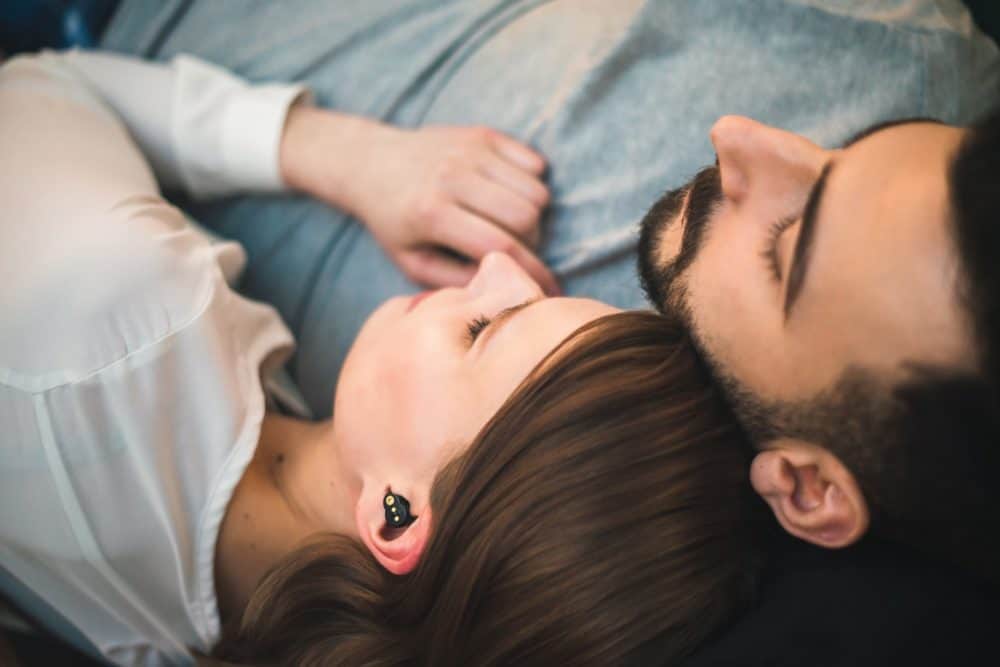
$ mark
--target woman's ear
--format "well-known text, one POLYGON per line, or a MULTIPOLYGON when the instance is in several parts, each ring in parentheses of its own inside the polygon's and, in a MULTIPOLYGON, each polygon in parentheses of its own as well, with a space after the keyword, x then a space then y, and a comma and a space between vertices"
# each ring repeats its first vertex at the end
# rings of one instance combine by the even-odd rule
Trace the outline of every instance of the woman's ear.
POLYGON ((854 477, 836 457, 824 449, 805 442, 785 439, 757 455, 751 465, 751 482, 753 487, 771 508, 778 521, 787 532, 810 543, 829 548, 838 548, 851 545, 865 534, 869 525, 869 514, 866 502, 854 477))
POLYGON ((356 525, 362 541, 375 558, 385 569, 394 574, 401 575, 411 572, 417 565, 429 539, 432 522, 430 506, 427 501, 421 506, 411 506, 411 510, 416 517, 414 521, 405 527, 392 527, 387 524, 382 503, 382 494, 373 497, 362 492, 356 508, 356 525))

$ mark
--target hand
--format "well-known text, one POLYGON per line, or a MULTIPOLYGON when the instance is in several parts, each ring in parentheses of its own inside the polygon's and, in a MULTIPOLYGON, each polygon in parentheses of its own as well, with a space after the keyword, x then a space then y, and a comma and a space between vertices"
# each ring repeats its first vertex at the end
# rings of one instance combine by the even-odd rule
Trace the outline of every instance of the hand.
POLYGON ((387 127, 370 146, 358 178, 366 191, 359 213, 381 245, 412 280, 434 286, 465 285, 475 273, 475 265, 440 252, 440 247, 476 261, 492 250, 508 253, 549 293, 559 292, 555 279, 531 249, 538 245, 540 214, 548 202, 548 191, 540 179, 546 165, 543 157, 503 134, 486 128, 432 127, 410 130, 387 127))
POLYGON ((492 129, 476 127, 430 127, 412 130, 391 127, 372 121, 307 107, 291 110, 282 145, 282 172, 287 182, 351 213, 363 221, 380 244, 410 279, 431 286, 464 285, 475 274, 476 265, 453 255, 477 261, 492 250, 509 253, 550 295, 560 291, 554 277, 530 249, 538 244, 540 214, 548 202, 549 192, 540 179, 546 165, 543 158, 526 146, 492 129))

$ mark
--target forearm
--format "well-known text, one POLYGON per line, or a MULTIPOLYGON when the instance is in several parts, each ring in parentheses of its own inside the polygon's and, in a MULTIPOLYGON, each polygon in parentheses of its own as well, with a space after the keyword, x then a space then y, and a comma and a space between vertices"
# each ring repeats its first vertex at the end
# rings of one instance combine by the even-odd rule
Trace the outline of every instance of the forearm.
POLYGON ((465 285, 475 272, 475 261, 494 251, 506 252, 523 266, 548 293, 557 293, 558 287, 551 274, 527 246, 537 243, 540 214, 548 200, 548 192, 541 179, 545 168, 544 158, 515 140, 487 127, 443 127, 398 128, 369 119, 297 105, 289 111, 280 147, 280 172, 284 183, 347 212, 362 222, 410 279, 430 286, 465 285), (437 252, 438 248, 448 248, 453 254, 437 252), (474 261, 470 262, 455 258, 454 253, 474 261))
POLYGON ((357 217, 363 217, 368 206, 367 175, 373 166, 370 159, 378 143, 397 130, 375 120, 341 113, 304 104, 297 104, 290 109, 286 121, 279 152, 279 168, 282 180, 289 187, 313 196, 357 217))

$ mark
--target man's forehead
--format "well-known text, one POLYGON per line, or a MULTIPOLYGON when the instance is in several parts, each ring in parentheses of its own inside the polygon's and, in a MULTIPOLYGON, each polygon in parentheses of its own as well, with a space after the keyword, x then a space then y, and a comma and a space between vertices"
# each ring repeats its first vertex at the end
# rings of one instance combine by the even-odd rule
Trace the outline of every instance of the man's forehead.
POLYGON ((832 153, 831 173, 826 186, 823 204, 818 212, 819 216, 835 215, 838 209, 851 215, 867 219, 870 224, 893 223, 898 219, 927 218, 926 223, 942 225, 947 214, 948 189, 947 172, 953 155, 964 133, 962 129, 936 123, 917 121, 896 124, 869 134, 847 147, 832 153))
POLYGON ((834 155, 821 209, 818 214, 811 296, 804 301, 806 318, 818 323, 831 316, 831 307, 839 313, 841 322, 856 322, 867 334, 868 343, 851 346, 860 356, 854 360, 868 367, 900 356, 953 365, 962 355, 959 348, 965 339, 956 323, 961 320, 954 298, 957 272, 957 254, 948 250, 953 246, 949 197, 948 168, 965 131, 940 124, 910 123, 880 130, 834 155))
POLYGON ((945 125, 943 122, 935 118, 927 117, 904 117, 887 120, 879 121, 856 133, 843 145, 843 149, 849 147, 874 134, 899 126, 920 124, 945 125))
POLYGON ((884 152, 888 150, 902 150, 914 153, 925 152, 937 152, 946 147, 956 145, 967 130, 928 119, 911 119, 880 123, 861 132, 845 144, 839 152, 855 153, 865 148, 864 152, 884 152))

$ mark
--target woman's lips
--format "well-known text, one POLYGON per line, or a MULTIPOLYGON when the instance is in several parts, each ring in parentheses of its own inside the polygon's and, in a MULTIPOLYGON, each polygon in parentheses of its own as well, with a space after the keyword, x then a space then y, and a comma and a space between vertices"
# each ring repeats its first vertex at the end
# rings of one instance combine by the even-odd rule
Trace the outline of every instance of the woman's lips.
POLYGON ((416 294, 410 301, 407 307, 405 312, 409 313, 411 311, 423 300, 435 292, 433 290, 429 290, 416 294))

